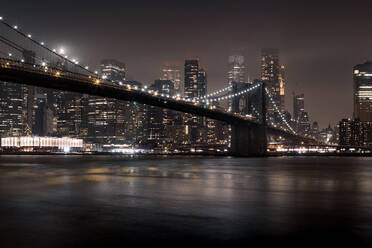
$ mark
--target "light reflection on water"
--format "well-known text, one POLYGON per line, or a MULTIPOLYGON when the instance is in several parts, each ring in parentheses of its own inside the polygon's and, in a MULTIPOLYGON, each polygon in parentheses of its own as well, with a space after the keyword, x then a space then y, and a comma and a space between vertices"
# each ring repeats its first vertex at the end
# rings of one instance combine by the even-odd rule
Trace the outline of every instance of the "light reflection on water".
MULTIPOLYGON (((129 159, 122 157, 97 156, 93 157, 71 156, 60 157, 42 156, 1 156, 0 161, 0 212, 12 209, 13 217, 0 222, 0 231, 14 222, 23 230, 34 232, 32 223, 40 223, 39 231, 60 233, 72 228, 77 223, 87 229, 101 227, 103 232, 113 229, 118 232, 130 231, 143 238, 153 237, 146 228, 134 228, 138 226, 144 226, 156 233, 156 237, 167 234, 176 237, 181 234, 187 237, 223 240, 235 240, 251 238, 255 235, 288 235, 305 230, 339 230, 343 233, 350 233, 368 240, 372 225, 372 158, 321 158, 314 157, 278 158, 197 158, 183 157, 140 159, 129 159), (51 220, 61 222, 59 226, 48 229, 51 220), (93 222, 86 226, 77 220, 87 218, 93 222), (102 222, 94 213, 98 211, 102 222)), ((50 243, 55 241, 52 237, 50 243)))

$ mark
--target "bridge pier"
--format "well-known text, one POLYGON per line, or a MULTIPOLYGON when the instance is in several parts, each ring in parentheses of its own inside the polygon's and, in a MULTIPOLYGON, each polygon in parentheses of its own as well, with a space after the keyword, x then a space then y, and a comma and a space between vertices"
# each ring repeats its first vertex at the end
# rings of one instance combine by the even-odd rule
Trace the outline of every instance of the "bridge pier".
POLYGON ((243 157, 265 156, 267 151, 267 144, 266 127, 257 125, 257 126, 248 125, 244 124, 236 124, 232 126, 231 149, 232 156, 236 156, 243 157))

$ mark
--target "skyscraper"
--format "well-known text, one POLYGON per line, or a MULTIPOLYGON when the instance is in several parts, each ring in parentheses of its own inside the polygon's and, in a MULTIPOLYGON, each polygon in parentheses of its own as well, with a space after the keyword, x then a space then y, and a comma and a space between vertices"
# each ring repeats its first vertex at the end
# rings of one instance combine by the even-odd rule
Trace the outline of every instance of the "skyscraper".
MULTIPOLYGON (((205 96, 207 91, 207 75, 206 71, 199 67, 199 60, 185 60, 184 87, 184 94, 186 98, 190 99, 199 98, 205 96)), ((187 133, 190 135, 190 142, 193 143, 202 142, 203 136, 203 127, 205 127, 205 118, 201 117, 197 117, 192 115, 187 114, 185 117, 185 121, 187 133)))
MULTIPOLYGON (((274 102, 281 111, 285 110, 284 100, 285 96, 285 67, 280 65, 279 54, 279 50, 271 48, 266 48, 261 50, 261 80, 266 83, 266 86, 270 93, 272 97, 274 102)), ((275 111, 273 104, 268 103, 267 107, 268 109, 268 114, 272 116, 275 111)))
POLYGON ((105 59, 101 61, 101 69, 102 77, 111 81, 113 81, 118 84, 122 83, 125 81, 127 72, 125 64, 114 59, 105 59))
POLYGON ((0 82, 0 136, 19 136, 23 135, 26 128, 25 122, 26 122, 24 113, 25 108, 24 93, 24 86, 17 84, 10 83, 6 82, 0 82))
POLYGON ((206 73, 200 68, 199 67, 199 60, 187 60, 185 61, 184 76, 184 93, 185 97, 189 99, 198 98, 204 96, 206 87, 206 73))
POLYGON ((280 93, 280 108, 281 112, 284 112, 285 110, 285 91, 286 79, 285 75, 286 75, 285 71, 285 67, 283 64, 280 68, 279 81, 280 93))
POLYGON ((55 101, 54 110, 57 120, 57 132, 59 136, 81 137, 80 136, 85 133, 81 131, 83 120, 82 115, 87 109, 84 100, 85 96, 80 94, 60 91, 54 92, 55 101))
POLYGON ((298 95, 295 95, 295 93, 293 93, 293 116, 294 120, 298 122, 302 114, 305 110, 304 95, 303 93, 298 95))
POLYGON ((339 126, 339 144, 341 145, 352 146, 366 146, 368 142, 367 140, 368 138, 367 128, 368 128, 367 124, 364 122, 362 122, 358 119, 353 120, 351 119, 344 119, 340 121, 339 126))
POLYGON ((368 61, 363 64, 356 65, 353 69, 354 69, 353 73, 354 85, 354 119, 358 119, 362 122, 372 123, 372 61, 368 61))
MULTIPOLYGON (((171 129, 173 128, 174 116, 174 111, 162 108, 152 106, 148 106, 148 119, 147 117, 148 124, 147 128, 148 134, 148 140, 153 142, 159 148, 164 148, 168 146, 173 143, 174 137, 171 136, 171 129)), ((159 94, 170 95, 170 96, 174 95, 174 85, 172 81, 168 80, 155 80, 154 84, 151 85, 150 88, 151 89, 158 92, 159 94)))
MULTIPOLYGON (((124 130, 125 120, 128 116, 126 110, 126 102, 109 98, 95 97, 90 96, 88 102, 88 112, 87 116, 88 120, 88 135, 90 140, 94 142, 103 144, 121 142, 125 141, 123 130, 124 130)), ((113 81, 114 84, 121 84, 125 82, 126 71, 125 64, 113 59, 106 59, 101 61, 101 70, 102 78, 109 81, 113 81)))
POLYGON ((362 126, 365 128, 366 138, 366 145, 372 146, 372 61, 368 61, 363 64, 356 65, 353 69, 354 93, 354 119, 360 121, 362 126))
MULTIPOLYGON (((247 80, 245 64, 244 56, 238 55, 233 55, 228 57, 228 70, 229 70, 227 74, 228 82, 229 85, 235 84, 236 85, 243 85, 247 80)), ((233 100, 229 99, 228 102, 228 111, 234 111, 233 108, 233 100)), ((230 89, 230 94, 232 94, 234 89, 230 89)))
POLYGON ((297 125, 297 130, 302 133, 309 133, 310 129, 310 122, 308 112, 305 111, 305 98, 303 93, 298 95, 293 94, 293 116, 296 127, 297 125))
POLYGON ((244 56, 238 55, 233 55, 228 57, 228 65, 229 69, 228 74, 228 83, 230 84, 233 82, 239 83, 242 82, 246 82, 247 80, 246 69, 245 65, 245 61, 244 56))
MULTIPOLYGON (((125 143, 131 144, 137 147, 140 143, 145 141, 147 136, 147 132, 148 106, 141 104, 137 104, 137 102, 133 102, 123 101, 124 109, 122 104, 119 112, 121 113, 117 115, 117 123, 123 123, 123 125, 117 125, 116 130, 116 137, 123 137, 125 143)), ((135 87, 139 88, 143 86, 141 83, 137 81, 125 81, 125 83, 131 85, 134 89, 135 87)))
POLYGON ((174 86, 174 94, 182 94, 181 76, 181 72, 180 71, 176 66, 171 66, 167 65, 162 68, 162 71, 160 79, 163 80, 169 80, 173 82, 174 86))

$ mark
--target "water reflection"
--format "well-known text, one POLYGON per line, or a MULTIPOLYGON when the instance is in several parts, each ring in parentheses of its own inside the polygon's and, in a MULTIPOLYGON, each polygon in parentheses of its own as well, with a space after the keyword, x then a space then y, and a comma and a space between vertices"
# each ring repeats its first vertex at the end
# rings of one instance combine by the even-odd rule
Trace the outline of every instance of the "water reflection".
MULTIPOLYGON (((259 158, 246 159, 226 158, 212 158, 128 159, 121 157, 83 157, 79 156, 55 157, 36 156, 20 157, 0 156, 0 211, 4 213, 12 209, 12 218, 6 218, 0 224, 0 231, 16 221, 15 229, 19 228, 37 236, 40 229, 33 229, 35 223, 46 227, 41 230, 48 234, 53 231, 61 235, 78 223, 82 229, 91 230, 96 227, 104 232, 124 233, 129 231, 139 237, 152 238, 167 234, 177 238, 183 235, 205 239, 230 240, 248 239, 256 235, 290 235, 299 231, 331 229, 369 239, 368 233, 372 228, 372 197, 372 160, 368 158, 259 158), (48 229, 55 221, 59 223, 58 230, 48 229), (84 224, 78 220, 87 218, 92 223, 84 224)), ((50 242, 54 244, 56 240, 51 238, 50 242)))

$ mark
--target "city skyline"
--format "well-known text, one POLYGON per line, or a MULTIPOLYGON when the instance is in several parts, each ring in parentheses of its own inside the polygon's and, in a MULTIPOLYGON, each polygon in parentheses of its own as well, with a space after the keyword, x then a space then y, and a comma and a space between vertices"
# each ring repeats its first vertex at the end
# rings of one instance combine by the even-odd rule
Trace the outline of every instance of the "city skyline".
POLYGON ((201 0, 73 1, 3 1, 0 16, 0 201, 0 248, 28 247, 167 247, 314 247, 323 246, 372 247, 372 215, 368 208, 372 205, 372 37, 368 31, 372 29, 372 1, 299 0, 235 0, 201 0))
MULTIPOLYGON (((228 56, 239 53, 245 56, 247 63, 246 67, 251 78, 259 78, 260 50, 264 47, 277 47, 281 53, 281 63, 286 66, 287 92, 305 93, 307 97, 307 108, 312 120, 317 120, 322 127, 331 122, 333 126, 342 118, 352 116, 352 67, 356 64, 363 63, 372 55, 368 45, 371 41, 368 36, 355 42, 353 36, 364 35, 371 25, 368 21, 367 10, 371 3, 360 1, 352 3, 339 3, 335 6, 329 1, 315 1, 298 3, 286 0, 287 4, 270 1, 265 5, 249 1, 245 2, 239 1, 231 7, 227 2, 209 3, 197 3, 193 1, 186 1, 152 3, 147 1, 141 1, 134 3, 113 3, 101 6, 94 1, 89 5, 67 1, 57 6, 59 11, 46 13, 43 0, 33 4, 26 2, 21 6, 5 5, 1 14, 15 24, 56 46, 65 46, 68 51, 87 63, 98 65, 101 58, 115 58, 127 64, 129 76, 136 80, 148 83, 160 77, 159 68, 165 63, 182 65, 184 59, 190 57, 199 57, 208 73, 210 90, 220 88, 226 84, 227 60, 228 56), (188 35, 191 31, 199 40, 192 39, 188 35), (332 94, 333 102, 327 99, 332 94), (151 27, 147 25, 151 20, 151 27)), ((292 100, 290 94, 286 96, 286 107, 290 108, 292 100)))

